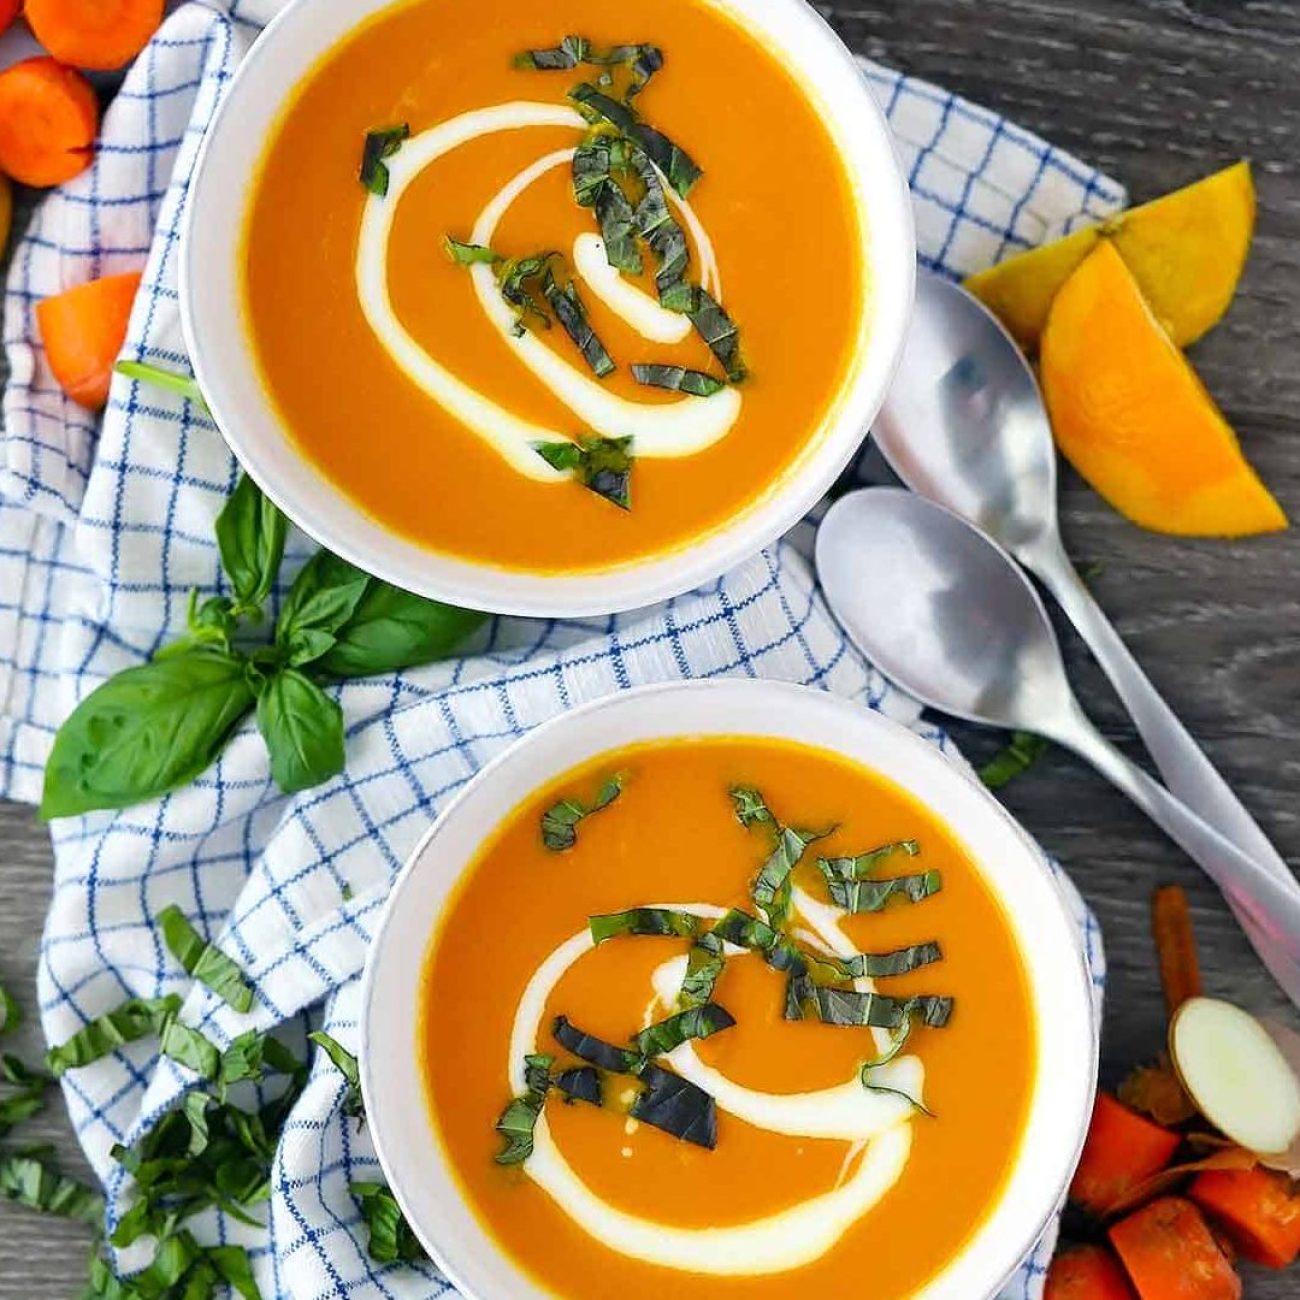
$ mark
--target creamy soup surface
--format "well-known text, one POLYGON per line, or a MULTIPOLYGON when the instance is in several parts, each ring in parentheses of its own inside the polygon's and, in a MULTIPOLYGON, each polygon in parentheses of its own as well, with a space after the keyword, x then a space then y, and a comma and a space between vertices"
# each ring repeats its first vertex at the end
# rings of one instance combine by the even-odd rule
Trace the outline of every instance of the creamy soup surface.
POLYGON ((426 960, 420 1038, 432 1120, 472 1207, 503 1249, 546 1288, 564 1297, 789 1297, 795 1284, 809 1294, 903 1300, 940 1272, 992 1210, 1019 1150, 1034 1080, 1036 1033, 1022 961, 1000 904, 944 825, 885 778, 821 750, 747 737, 656 742, 602 756, 525 800, 485 845, 449 903, 426 960), (860 953, 905 972, 858 979, 860 953))
POLYGON ((254 356, 286 430, 325 476, 386 527, 431 549, 504 568, 570 572, 607 569, 678 548, 756 504, 822 433, 869 331, 861 220, 833 140, 809 97, 774 55, 717 9, 695 0, 547 0, 410 0, 376 16, 319 63, 296 93, 269 140, 248 208, 243 298, 254 356), (582 168, 603 146, 614 150, 604 188, 582 168), (526 259, 548 255, 530 278, 526 259), (547 272, 565 303, 548 296, 547 272), (639 60, 627 47, 655 49, 639 60))

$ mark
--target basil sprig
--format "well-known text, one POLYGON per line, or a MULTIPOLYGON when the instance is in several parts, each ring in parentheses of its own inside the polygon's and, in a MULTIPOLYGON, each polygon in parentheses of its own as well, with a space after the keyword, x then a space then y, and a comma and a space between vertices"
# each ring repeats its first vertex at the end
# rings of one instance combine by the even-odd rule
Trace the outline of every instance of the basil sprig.
POLYGON ((166 794, 196 779, 215 761, 239 725, 253 710, 269 752, 272 777, 289 794, 323 782, 343 770, 344 723, 337 701, 321 687, 330 680, 393 672, 448 655, 486 616, 412 595, 370 576, 327 551, 318 551, 299 573, 287 595, 270 642, 248 640, 248 626, 257 624, 278 577, 288 521, 246 475, 241 477, 214 525, 222 564, 234 594, 191 598, 188 635, 158 651, 150 662, 125 670, 100 685, 77 706, 57 733, 46 768, 41 813, 46 819, 130 806, 166 794))

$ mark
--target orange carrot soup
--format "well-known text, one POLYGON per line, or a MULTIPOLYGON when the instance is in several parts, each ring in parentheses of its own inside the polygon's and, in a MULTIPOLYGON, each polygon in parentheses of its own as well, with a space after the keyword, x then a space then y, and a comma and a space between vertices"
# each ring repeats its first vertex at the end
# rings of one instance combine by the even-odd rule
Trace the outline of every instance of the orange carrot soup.
POLYGON ((607 570, 675 550, 755 507, 827 430, 860 351, 867 313, 862 219, 840 154, 814 103, 779 57, 706 0, 407 0, 365 23, 310 72, 271 134, 248 208, 243 303, 254 355, 282 424, 318 470, 383 526, 431 550, 503 569, 572 573, 607 570))
POLYGON ((1036 1032, 1023 963, 1000 905, 944 825, 885 778, 827 752, 772 739, 712 738, 658 742, 615 752, 568 774, 518 807, 486 844, 451 898, 426 962, 419 1033, 433 1123, 468 1201, 502 1249, 551 1293, 580 1300, 695 1300, 806 1295, 904 1300, 941 1272, 994 1208, 1018 1155, 1034 1083, 1036 1032))

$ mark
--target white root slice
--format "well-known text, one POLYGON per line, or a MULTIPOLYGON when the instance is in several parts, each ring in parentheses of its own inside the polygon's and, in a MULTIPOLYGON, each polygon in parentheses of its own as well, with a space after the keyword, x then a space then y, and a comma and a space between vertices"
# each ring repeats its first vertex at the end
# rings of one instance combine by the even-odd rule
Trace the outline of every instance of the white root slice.
POLYGON ((1281 1051, 1258 1020, 1229 1002, 1198 996, 1182 1004, 1170 1027, 1170 1053, 1185 1088, 1202 1113, 1231 1140, 1254 1152, 1269 1154, 1284 1152, 1300 1137, 1300 1080, 1281 1051))

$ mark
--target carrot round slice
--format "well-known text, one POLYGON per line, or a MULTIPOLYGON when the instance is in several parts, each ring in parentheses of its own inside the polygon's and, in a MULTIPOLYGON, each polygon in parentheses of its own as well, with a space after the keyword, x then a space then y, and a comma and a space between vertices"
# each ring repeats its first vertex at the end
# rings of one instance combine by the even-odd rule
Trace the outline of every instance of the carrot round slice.
POLYGON ((160 25, 164 0, 26 0, 25 15, 35 35, 54 57, 67 64, 94 70, 112 70, 122 67, 137 55, 160 25))
POLYGON ((1133 1292, 1121 1267, 1111 1252, 1100 1246, 1080 1246, 1061 1251, 1053 1260, 1046 1277, 1044 1300, 1133 1300, 1133 1292))
POLYGON ((51 58, 42 56, 21 61, 0 74, 0 170, 18 182, 37 187, 55 186, 79 174, 91 162, 99 117, 98 103, 93 88, 82 75, 51 58))
POLYGON ((38 326, 50 366, 58 382, 71 399, 89 409, 100 409, 107 400, 113 365, 125 339, 131 308, 141 277, 137 271, 90 281, 40 302, 36 309, 38 326))
POLYGON ((1179 1136, 1151 1122, 1105 1093, 1100 1093, 1097 1097, 1084 1149, 1070 1189, 1071 1199, 1096 1214, 1103 1214, 1139 1184, 1168 1164, 1180 1143, 1179 1136))
POLYGON ((1109 1237, 1142 1300, 1241 1300, 1242 1282, 1214 1239, 1200 1213, 1191 1202, 1174 1196, 1157 1199, 1111 1227, 1109 1237))

